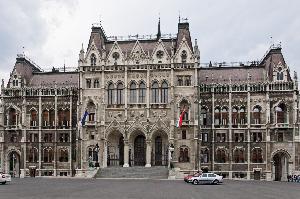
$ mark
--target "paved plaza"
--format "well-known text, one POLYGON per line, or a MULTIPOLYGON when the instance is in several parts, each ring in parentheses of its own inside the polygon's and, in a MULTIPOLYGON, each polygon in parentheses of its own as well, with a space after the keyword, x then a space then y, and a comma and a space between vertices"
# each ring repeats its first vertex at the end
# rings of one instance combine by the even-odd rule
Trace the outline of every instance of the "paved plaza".
POLYGON ((158 180, 147 180, 105 179, 74 179, 69 178, 64 179, 52 178, 27 178, 23 179, 13 179, 13 182, 6 185, 0 185, 0 199, 49 199, 51 198, 56 199, 64 198, 72 199, 76 198, 81 199, 94 199, 98 198, 105 199, 160 199, 164 198, 177 199, 209 199, 213 198, 232 199, 246 199, 251 198, 274 199, 278 198, 293 199, 299 199, 300 193, 300 183, 274 182, 250 181, 232 181, 226 180, 224 184, 220 185, 194 185, 188 184, 182 181, 158 180))

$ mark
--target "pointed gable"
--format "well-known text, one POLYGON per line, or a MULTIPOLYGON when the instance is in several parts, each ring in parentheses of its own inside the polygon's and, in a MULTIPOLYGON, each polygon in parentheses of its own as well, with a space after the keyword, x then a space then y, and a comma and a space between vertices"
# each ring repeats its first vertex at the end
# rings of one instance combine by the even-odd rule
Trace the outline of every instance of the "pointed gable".
POLYGON ((137 40, 132 50, 131 51, 129 58, 129 60, 128 60, 130 64, 145 64, 146 62, 147 56, 139 41, 137 40))
POLYGON ((110 51, 107 57, 106 62, 107 65, 123 65, 125 64, 125 60, 122 50, 119 45, 117 41, 115 41, 113 45, 110 49, 110 51))
POLYGON ((161 41, 163 40, 159 40, 156 45, 153 51, 151 56, 153 64, 154 63, 170 63, 170 56, 163 42, 161 41))
POLYGON ((184 62, 189 63, 193 63, 194 61, 194 56, 191 48, 190 47, 188 42, 184 36, 179 46, 176 51, 175 55, 174 56, 174 62, 177 63, 182 63, 184 62))

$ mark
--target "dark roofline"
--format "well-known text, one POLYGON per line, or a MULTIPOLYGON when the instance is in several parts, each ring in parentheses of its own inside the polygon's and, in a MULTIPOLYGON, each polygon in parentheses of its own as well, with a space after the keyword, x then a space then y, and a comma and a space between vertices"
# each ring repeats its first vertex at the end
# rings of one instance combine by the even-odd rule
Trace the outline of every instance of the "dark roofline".
MULTIPOLYGON (((156 39, 151 39, 141 40, 138 39, 134 40, 117 40, 117 43, 136 43, 134 42, 139 41, 140 43, 144 43, 151 42, 157 43, 159 41, 156 39)), ((169 38, 167 39, 161 39, 163 43, 164 42, 171 42, 173 39, 173 41, 177 39, 178 38, 169 38)), ((112 44, 116 41, 110 40, 108 40, 104 43, 107 44, 112 44)))
POLYGON ((255 65, 253 66, 235 66, 219 67, 201 67, 198 69, 203 70, 201 69, 206 70, 222 70, 226 69, 224 70, 240 69, 245 69, 260 68, 264 68, 264 66, 262 65, 255 65))

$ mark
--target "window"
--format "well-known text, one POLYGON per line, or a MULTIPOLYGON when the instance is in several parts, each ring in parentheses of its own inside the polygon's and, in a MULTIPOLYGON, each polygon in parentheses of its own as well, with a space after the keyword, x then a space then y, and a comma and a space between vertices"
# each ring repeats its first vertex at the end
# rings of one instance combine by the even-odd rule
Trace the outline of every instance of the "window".
POLYGON ((117 65, 117 60, 119 59, 120 55, 118 52, 114 52, 112 55, 113 58, 115 62, 114 61, 114 65, 117 65))
POLYGON ((94 122, 95 120, 95 113, 89 113, 88 118, 89 123, 90 122, 94 122))
POLYGON ((262 150, 261 148, 254 148, 252 151, 252 158, 251 158, 253 163, 263 163, 262 150))
POLYGON ((262 140, 262 133, 260 132, 253 132, 252 135, 252 141, 255 142, 261 142, 262 140))
POLYGON ((92 53, 91 56, 90 61, 91 59, 91 66, 96 66, 96 57, 94 53, 92 53))
POLYGON ((139 85, 139 103, 145 103, 146 89, 145 83, 143 82, 142 81, 139 85))
POLYGON ((69 134, 67 133, 60 133, 59 140, 61 142, 69 142, 69 134))
POLYGON ((53 127, 55 126, 55 112, 52 108, 49 113, 49 118, 50 126, 53 127))
POLYGON ((284 136, 283 132, 278 132, 277 139, 278 142, 283 142, 284 138, 284 136))
POLYGON ((206 108, 202 108, 201 111, 201 125, 207 125, 207 109, 206 108))
POLYGON ((243 142, 244 140, 244 133, 235 133, 235 142, 243 142))
POLYGON ((246 117, 245 108, 242 107, 240 110, 240 124, 243 125, 246 123, 246 117))
POLYGON ((189 162, 189 152, 187 147, 180 147, 179 154, 179 162, 189 162))
POLYGON ((53 161, 53 152, 52 148, 45 148, 44 151, 44 156, 43 154, 44 158, 43 158, 45 163, 49 163, 53 161))
POLYGON ((244 150, 242 149, 236 149, 234 152, 234 159, 235 163, 244 163, 244 150))
POLYGON ((29 142, 35 143, 33 142, 38 142, 38 133, 30 133, 29 136, 29 142))
POLYGON ((253 110, 253 116, 254 124, 261 124, 261 118, 260 120, 261 116, 261 107, 259 106, 255 106, 253 110))
POLYGON ((228 110, 225 106, 222 110, 222 116, 221 114, 222 120, 222 125, 227 125, 228 121, 228 110))
POLYGON ((60 162, 68 162, 68 150, 66 149, 60 149, 59 163, 60 162))
POLYGON ((183 76, 177 76, 177 80, 178 86, 183 86, 183 76))
POLYGON ((277 76, 277 80, 280 81, 282 81, 284 79, 284 75, 282 69, 283 68, 278 68, 277 76))
POLYGON ((136 87, 136 83, 134 82, 133 81, 130 85, 130 97, 129 102, 132 103, 136 103, 137 93, 136 87))
POLYGON ((226 140, 226 133, 217 133, 216 140, 216 142, 225 142, 226 140))
POLYGON ((181 61, 182 63, 186 63, 187 59, 187 53, 184 49, 181 54, 181 61))
POLYGON ((36 110, 32 110, 31 113, 31 119, 30 126, 32 127, 36 127, 37 125, 37 111, 36 110))
POLYGON ((123 100, 124 92, 123 84, 121 83, 120 82, 117 86, 117 104, 123 104, 123 100))
POLYGON ((67 109, 64 111, 64 115, 63 126, 65 127, 69 127, 70 125, 70 111, 71 110, 67 109))
POLYGON ((277 120, 277 123, 285 123, 286 119, 285 116, 286 118, 285 111, 286 113, 286 108, 284 104, 281 104, 275 108, 277 120))
POLYGON ((151 90, 152 88, 152 103, 159 103, 159 93, 158 84, 155 80, 155 82, 153 82, 152 86, 151 90))
POLYGON ((220 109, 219 108, 215 108, 215 113, 214 118, 215 116, 215 122, 214 120, 215 124, 216 125, 220 125, 220 121, 221 117, 220 109))
POLYGON ((88 156, 89 160, 93 161, 97 161, 98 157, 98 155, 94 148, 89 148, 88 156))
POLYGON ((191 76, 185 76, 185 85, 187 86, 191 86, 191 76))
POLYGON ((112 83, 111 82, 108 86, 108 104, 114 104, 114 87, 112 83))
POLYGON ((209 152, 207 148, 203 149, 201 149, 201 153, 200 156, 201 154, 200 159, 201 163, 208 163, 209 161, 209 152))
POLYGON ((182 139, 186 139, 187 138, 186 135, 186 130, 182 130, 181 135, 182 135, 182 139))
POLYGON ((9 125, 12 126, 16 125, 17 121, 17 114, 16 109, 12 108, 10 108, 9 111, 9 125))
POLYGON ((238 122, 238 108, 234 107, 232 110, 232 124, 233 126, 237 126, 238 122))
POLYGON ((44 136, 44 142, 53 142, 53 138, 52 133, 45 133, 44 136))
POLYGON ((91 79, 86 79, 86 88, 91 88, 91 79))
POLYGON ((34 163, 38 162, 38 152, 37 148, 31 148, 30 150, 29 148, 28 160, 29 162, 34 163))
POLYGON ((208 133, 202 133, 202 142, 208 142, 208 133))
POLYGON ((44 110, 43 112, 42 119, 42 124, 45 128, 46 127, 49 125, 49 111, 48 110, 44 110))
POLYGON ((217 149, 216 154, 216 162, 219 163, 226 163, 226 158, 227 160, 226 156, 226 152, 225 149, 217 149))
POLYGON ((99 88, 99 81, 100 80, 96 79, 94 81, 94 88, 99 88))
POLYGON ((158 59, 161 59, 163 57, 164 53, 164 52, 160 50, 158 51, 157 51, 156 55, 158 59))
POLYGON ((161 103, 168 103, 168 85, 165 81, 162 83, 161 94, 161 103))

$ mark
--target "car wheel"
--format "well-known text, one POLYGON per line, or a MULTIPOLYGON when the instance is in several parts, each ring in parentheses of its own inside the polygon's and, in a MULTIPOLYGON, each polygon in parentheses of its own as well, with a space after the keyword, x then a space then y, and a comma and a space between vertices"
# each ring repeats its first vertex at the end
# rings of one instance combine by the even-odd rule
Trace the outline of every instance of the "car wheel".
POLYGON ((213 183, 214 184, 218 184, 220 182, 218 180, 214 180, 213 183))
POLYGON ((193 184, 196 185, 198 184, 198 180, 193 180, 193 184))
POLYGON ((6 184, 6 181, 5 181, 3 182, 2 183, 2 184, 6 184))

